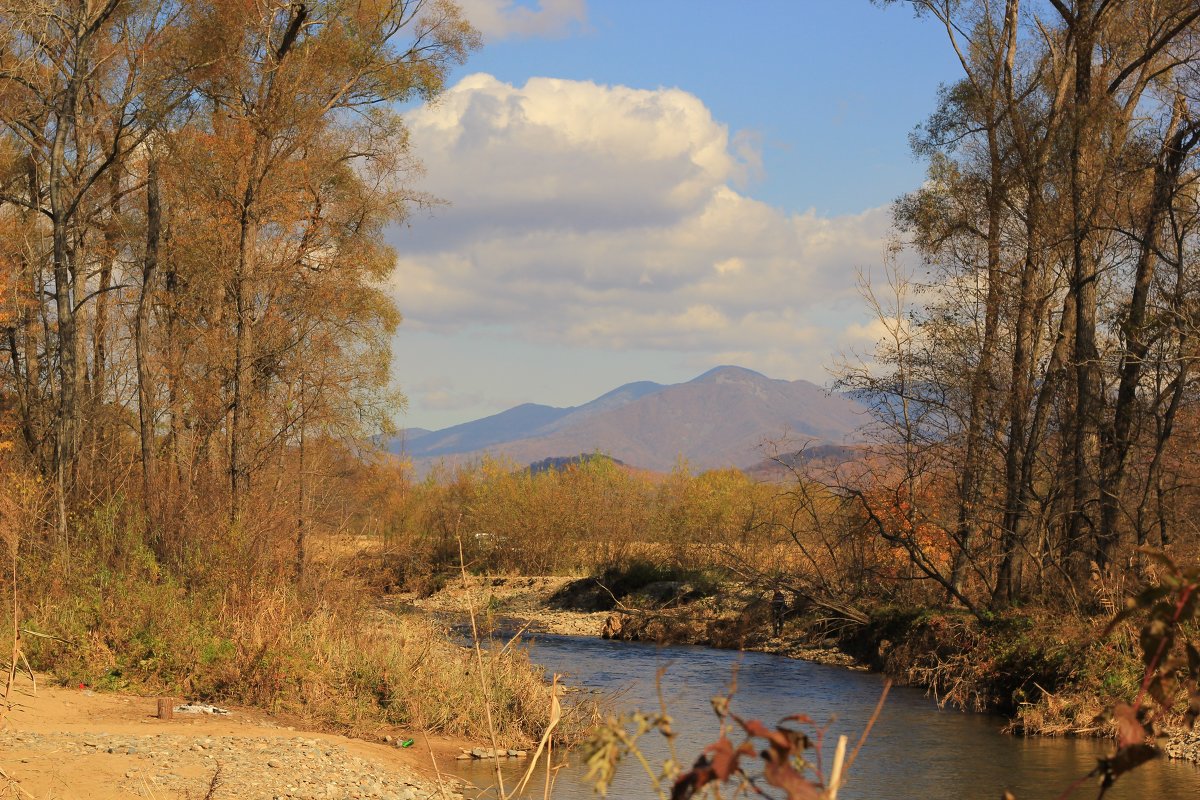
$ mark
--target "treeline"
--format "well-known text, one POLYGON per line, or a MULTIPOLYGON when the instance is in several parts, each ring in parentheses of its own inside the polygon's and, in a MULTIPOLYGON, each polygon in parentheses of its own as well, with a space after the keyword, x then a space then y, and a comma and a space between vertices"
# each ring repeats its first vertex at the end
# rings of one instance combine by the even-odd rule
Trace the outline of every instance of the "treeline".
POLYGON ((400 555, 401 576, 417 588, 433 573, 459 571, 459 540, 468 569, 533 575, 593 573, 641 559, 692 569, 714 566, 723 550, 749 550, 774 544, 787 505, 777 486, 755 483, 738 470, 719 470, 693 475, 684 464, 668 475, 631 470, 602 455, 569 460, 557 469, 533 469, 490 458, 479 464, 435 470, 422 481, 403 484, 402 494, 391 497, 392 510, 384 526, 393 549, 400 555))
POLYGON ((946 595, 979 612, 1033 599, 1066 600, 1084 608, 1116 602, 1143 545, 1165 546, 1194 557, 1196 386, 1200 212, 1197 184, 1200 137, 1200 8, 1191 0, 914 0, 906 4, 946 32, 963 76, 941 90, 936 111, 913 134, 914 150, 930 163, 927 183, 895 204, 899 232, 924 259, 927 277, 918 280, 892 269, 888 285, 867 287, 886 335, 870 364, 847 367, 842 383, 874 401, 878 459, 870 471, 844 483, 880 536, 906 552, 914 565, 946 595), (933 555, 921 530, 952 551, 944 562, 933 555), (875 501, 861 488, 873 484, 875 501))
POLYGON ((16 462, 42 476, 54 492, 53 529, 65 540, 74 516, 113 496, 141 506, 153 552, 164 562, 177 562, 216 526, 293 532, 296 570, 304 568, 305 524, 320 454, 330 441, 355 442, 385 428, 398 399, 389 389, 390 337, 400 317, 382 286, 395 257, 382 232, 421 199, 404 184, 415 168, 396 104, 437 96, 450 68, 479 43, 477 34, 448 0, 290 2, 182 0, 104 0, 94 3, 29 0, 0 8, 0 420, 17 444, 16 462))
MULTIPOLYGON (((668 475, 628 469, 601 455, 575 460, 556 470, 535 470, 496 460, 434 471, 422 481, 411 481, 402 474, 376 507, 385 509, 377 523, 384 532, 387 574, 405 588, 419 592, 434 591, 465 568, 485 574, 620 576, 632 572, 688 576, 716 586, 740 585, 751 592, 785 586, 807 602, 844 609, 881 603, 916 605, 929 601, 929 592, 903 551, 877 535, 855 500, 801 474, 798 467, 786 480, 763 482, 732 468, 693 474, 684 462, 668 475)), ((949 557, 946 547, 921 535, 941 563, 949 557)))

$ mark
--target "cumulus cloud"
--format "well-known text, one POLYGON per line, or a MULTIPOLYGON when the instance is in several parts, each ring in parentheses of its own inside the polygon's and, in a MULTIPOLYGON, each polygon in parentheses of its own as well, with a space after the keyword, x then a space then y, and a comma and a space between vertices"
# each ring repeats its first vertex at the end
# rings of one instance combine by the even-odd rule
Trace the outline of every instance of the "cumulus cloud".
POLYGON ((395 236, 400 255, 394 290, 410 327, 445 332, 490 325, 523 339, 621 350, 648 349, 686 353, 701 365, 727 360, 784 376, 814 376, 840 345, 861 343, 866 323, 856 289, 856 270, 880 262, 891 219, 886 208, 838 217, 786 212, 748 196, 740 187, 762 168, 750 137, 730 133, 694 95, 678 89, 647 90, 537 77, 519 88, 479 73, 462 79, 436 106, 415 111, 409 117, 413 146, 427 167, 424 189, 452 203, 395 236))
POLYGON ((586 0, 542 0, 534 5, 525 5, 512 0, 457 0, 468 20, 489 40, 512 38, 541 38, 566 36, 583 28, 587 22, 586 0))

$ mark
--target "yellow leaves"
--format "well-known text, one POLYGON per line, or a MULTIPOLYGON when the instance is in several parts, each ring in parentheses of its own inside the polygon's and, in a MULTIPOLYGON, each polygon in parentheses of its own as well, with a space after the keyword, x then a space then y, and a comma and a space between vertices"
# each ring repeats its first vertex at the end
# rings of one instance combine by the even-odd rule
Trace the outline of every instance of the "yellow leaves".
MULTIPOLYGON (((453 3, 338 0, 304 5, 305 22, 289 0, 187 0, 167 14, 153 4, 123 2, 87 47, 88 74, 71 75, 61 54, 82 46, 67 27, 51 33, 43 49, 11 47, 29 33, 0 30, 0 46, 23 79, 0 84, 0 182, 43 203, 49 179, 77 197, 70 220, 53 220, 72 242, 67 288, 47 278, 52 273, 47 221, 18 202, 0 208, 0 328, 19 320, 23 423, 29 439, 51 449, 58 398, 75 370, 55 371, 66 353, 77 355, 82 372, 104 371, 94 407, 114 411, 108 418, 83 421, 86 426, 138 414, 138 403, 155 405, 153 417, 168 426, 174 458, 219 469, 221 441, 228 442, 229 461, 237 450, 263 450, 252 454, 256 465, 270 462, 297 440, 297 427, 312 436, 364 437, 386 427, 389 405, 403 401, 389 390, 389 339, 401 317, 381 284, 396 263, 383 235, 416 196, 403 186, 415 167, 404 128, 390 102, 440 90, 450 64, 478 42, 453 3), (76 347, 66 348, 50 287, 79 301, 76 347), (153 156, 161 195, 161 244, 150 245, 148 160, 153 156), (68 124, 68 167, 49 166, 52 135, 31 142, 57 124, 68 124), (81 102, 78 115, 65 115, 55 105, 64 80, 79 80, 81 102), (138 300, 137 337, 126 310, 138 300), (151 383, 146 392, 115 389, 151 383), (39 173, 32 182, 23 174, 32 164, 39 173), (280 59, 285 37, 295 45, 280 59)), ((164 428, 139 432, 147 439, 167 434, 164 428)), ((1 434, 2 453, 14 451, 1 434)))

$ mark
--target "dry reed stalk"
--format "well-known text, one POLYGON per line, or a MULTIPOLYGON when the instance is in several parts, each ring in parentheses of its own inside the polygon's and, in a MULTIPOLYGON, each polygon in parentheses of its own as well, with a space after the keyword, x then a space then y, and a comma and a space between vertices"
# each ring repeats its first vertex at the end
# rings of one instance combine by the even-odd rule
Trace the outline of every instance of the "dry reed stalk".
POLYGON ((525 623, 509 640, 500 651, 498 655, 502 656, 507 652, 511 645, 515 643, 528 628, 533 624, 533 619, 525 623))
POLYGON ((831 768, 828 791, 827 789, 828 800, 836 800, 842 777, 843 767, 843 762, 845 757, 847 741, 847 736, 841 735, 838 739, 833 762, 831 768))
POLYGON ((434 770, 437 781, 438 792, 442 800, 447 800, 443 778, 439 768, 427 735, 425 731, 421 730, 421 734, 432 765, 434 770))
POLYGON ((879 699, 873 712, 844 768, 843 772, 848 773, 856 759, 871 730, 881 714, 886 698, 893 684, 890 678, 885 683, 879 699))
POLYGON ((18 567, 19 561, 20 527, 15 521, 17 514, 13 503, 6 498, 0 498, 0 531, 4 531, 10 553, 10 565, 12 588, 12 615, 13 637, 10 664, 4 694, 5 702, 9 698, 14 685, 18 668, 18 659, 24 664, 33 684, 33 695, 37 694, 36 678, 21 645, 21 635, 23 631, 19 624, 19 608, 18 567))
POLYGON ((550 800, 554 779, 556 773, 552 772, 551 766, 553 749, 553 744, 552 740, 547 743, 547 752, 545 761, 546 771, 543 796, 543 800, 550 800))
MULTIPOLYGON (((553 731, 561 719, 561 705, 558 699, 558 682, 560 676, 556 673, 553 677, 550 696, 551 704, 550 718, 531 760, 526 772, 514 788, 512 796, 518 796, 523 793, 537 765, 538 760, 542 753, 549 743, 553 731)), ((549 766, 549 755, 547 755, 547 766, 549 766)))
POLYGON ((36 799, 34 795, 27 790, 20 786, 19 781, 9 775, 0 767, 0 778, 8 783, 8 786, 23 795, 27 797, 36 799))
MULTIPOLYGON (((471 623, 472 635, 480 684, 484 697, 484 708, 493 754, 498 750, 498 743, 491 711, 491 693, 484 670, 482 653, 473 602, 471 598, 471 589, 465 567, 465 558, 461 536, 456 524, 456 536, 459 553, 459 563, 464 589, 464 595, 471 623)), ((493 758, 499 800, 507 800, 508 796, 504 790, 503 777, 498 758, 493 758)))

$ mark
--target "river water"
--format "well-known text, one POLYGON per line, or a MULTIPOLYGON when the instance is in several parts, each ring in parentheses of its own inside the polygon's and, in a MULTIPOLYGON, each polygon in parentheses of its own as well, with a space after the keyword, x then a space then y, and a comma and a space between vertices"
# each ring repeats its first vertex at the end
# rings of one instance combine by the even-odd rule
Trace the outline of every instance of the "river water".
MULTIPOLYGON (((530 643, 531 657, 550 672, 564 673, 571 684, 616 695, 610 703, 618 709, 656 711, 655 671, 666 666, 663 686, 669 713, 674 717, 680 761, 688 764, 718 733, 709 698, 725 691, 736 668, 738 688, 731 709, 744 718, 757 718, 770 725, 787 714, 804 713, 820 724, 834 719, 826 735, 831 743, 845 733, 852 748, 878 700, 884 680, 878 675, 769 655, 683 646, 663 647, 646 644, 538 634, 530 643)), ((982 798, 997 800, 1007 788, 1020 800, 1057 797, 1074 779, 1090 771, 1110 744, 1088 739, 1017 738, 999 733, 1004 721, 993 716, 938 709, 933 699, 916 689, 894 686, 877 723, 838 798, 884 798, 888 800, 982 798)), ((1122 777, 1106 797, 1112 800, 1200 798, 1200 769, 1163 759, 1122 777)), ((623 800, 655 798, 639 765, 631 759, 621 764, 608 797, 623 800)), ((596 797, 574 756, 571 765, 559 772, 553 796, 556 800, 579 800, 596 797)), ((481 788, 493 784, 492 768, 481 762, 464 762, 459 774, 481 788)), ((659 764, 668 754, 658 735, 652 732, 642 739, 651 764, 659 764)), ((1089 781, 1071 797, 1095 798, 1099 786, 1089 781)), ((506 768, 506 788, 521 769, 515 761, 506 768)), ((827 746, 826 765, 832 757, 833 744, 827 746)), ((484 791, 480 797, 495 797, 494 791, 484 791)), ((542 797, 541 787, 529 796, 542 797)))

